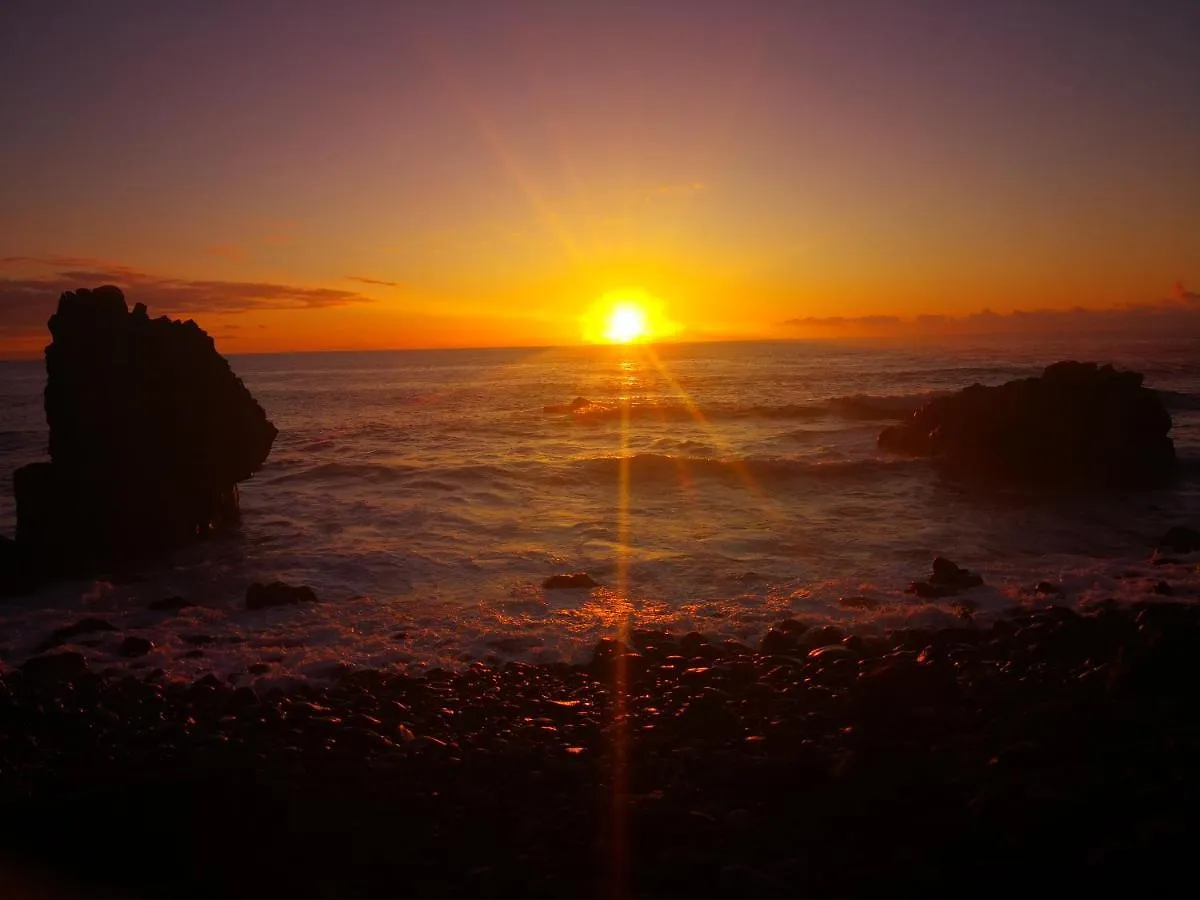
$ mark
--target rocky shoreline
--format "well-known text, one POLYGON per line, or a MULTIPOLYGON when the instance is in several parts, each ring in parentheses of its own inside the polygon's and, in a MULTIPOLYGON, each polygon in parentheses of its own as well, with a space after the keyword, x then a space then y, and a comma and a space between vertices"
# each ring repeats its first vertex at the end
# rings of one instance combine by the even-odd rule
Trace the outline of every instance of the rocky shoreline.
POLYGON ((1054 605, 1021 608, 987 625, 862 637, 793 620, 780 621, 757 646, 641 630, 600 644, 587 664, 486 666, 412 673, 352 670, 329 682, 260 692, 210 675, 193 682, 93 672, 76 652, 51 651, 0 677, 0 816, 5 874, 44 887, 48 871, 61 896, 392 897, 737 897, 995 894, 1059 884, 1109 894, 1123 887, 1170 896, 1191 886, 1190 853, 1200 821, 1200 711, 1193 672, 1200 655, 1200 606, 1188 597, 1080 612, 1054 605))

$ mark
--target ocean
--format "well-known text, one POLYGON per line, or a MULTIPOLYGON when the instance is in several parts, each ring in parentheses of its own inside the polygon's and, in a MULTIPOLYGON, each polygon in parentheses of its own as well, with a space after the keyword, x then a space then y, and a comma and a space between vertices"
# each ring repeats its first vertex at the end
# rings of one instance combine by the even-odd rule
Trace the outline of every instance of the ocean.
MULTIPOLYGON (((1195 560, 1164 567, 1148 562, 1153 542, 1169 525, 1200 520, 1200 339, 1136 342, 1117 337, 965 345, 834 344, 821 342, 722 343, 556 349, 442 350, 233 356, 229 361, 281 431, 267 465, 243 486, 240 528, 190 547, 134 578, 99 578, 53 585, 0 605, 0 666, 19 665, 58 627, 92 615, 113 623, 120 632, 88 635, 75 645, 99 666, 248 680, 247 666, 266 663, 264 680, 322 677, 341 667, 460 667, 473 662, 580 660, 623 625, 716 634, 751 643, 784 616, 870 629, 953 623, 960 613, 947 603, 918 601, 903 591, 939 553, 984 575, 986 585, 969 593, 981 617, 1030 600, 1034 583, 1058 584, 1068 605, 1149 596, 1159 580, 1200 587, 1195 560), (1171 409, 1182 476, 1162 490, 1097 495, 984 489, 944 481, 926 461, 892 457, 876 449, 877 432, 940 392, 1032 375, 1064 357, 1095 360, 1141 371, 1171 409), (243 607, 248 584, 273 579, 313 586, 320 604, 252 612, 243 607), (586 570, 602 586, 590 591, 542 589, 544 578, 586 570), (119 656, 120 633, 149 637, 156 649, 133 662, 119 656), (174 614, 149 611, 148 602, 177 595, 197 604, 174 614)), ((13 468, 45 455, 42 362, 0 362, 0 482, 9 485, 13 468)), ((12 534, 16 516, 7 486, 0 498, 0 533, 12 534)))

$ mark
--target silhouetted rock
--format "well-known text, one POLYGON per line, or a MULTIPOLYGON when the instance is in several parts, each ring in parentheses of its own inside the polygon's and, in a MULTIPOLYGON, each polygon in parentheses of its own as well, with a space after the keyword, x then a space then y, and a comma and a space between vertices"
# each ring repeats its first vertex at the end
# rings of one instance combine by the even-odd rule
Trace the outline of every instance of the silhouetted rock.
POLYGON ((277 431, 197 323, 148 318, 142 303, 129 312, 120 289, 106 286, 63 294, 48 326, 54 339, 46 349, 47 381, 45 399, 51 461, 24 466, 13 475, 17 510, 17 543, 39 572, 50 575, 75 573, 113 562, 142 557, 238 520, 237 483, 250 477, 266 460, 277 431))
POLYGON ((1175 463, 1174 445, 1168 435, 1173 423, 1159 396, 1142 385, 1142 374, 1072 361, 1050 365, 1041 377, 1016 380, 994 388, 976 384, 949 396, 934 398, 907 421, 885 429, 879 436, 880 448, 909 455, 935 457, 954 475, 1006 483, 1029 483, 1050 485, 1134 487, 1160 484, 1173 474, 1175 463))
POLYGON ((590 575, 584 572, 561 574, 551 576, 544 581, 542 585, 543 589, 563 589, 592 588, 600 586, 590 575))
POLYGON ((1159 547, 1179 553, 1189 553, 1200 550, 1200 530, 1187 526, 1174 526, 1167 531, 1159 541, 1159 547))
POLYGON ((255 610, 305 603, 318 603, 316 593, 309 586, 293 586, 277 581, 265 584, 255 582, 247 590, 245 601, 246 609, 255 610))

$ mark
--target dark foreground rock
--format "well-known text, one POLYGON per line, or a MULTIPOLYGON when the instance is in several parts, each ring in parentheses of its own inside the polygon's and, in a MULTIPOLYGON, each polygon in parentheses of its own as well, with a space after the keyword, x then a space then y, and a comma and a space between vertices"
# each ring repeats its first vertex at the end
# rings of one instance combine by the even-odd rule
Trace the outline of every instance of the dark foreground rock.
POLYGON ((142 303, 129 312, 120 289, 107 287, 64 293, 48 325, 54 341, 46 348, 47 381, 45 399, 51 461, 22 467, 14 475, 20 567, 43 576, 81 573, 98 567, 142 558, 238 519, 237 483, 250 477, 266 460, 277 431, 216 349, 212 340, 196 323, 149 318, 142 303))
POLYGON ((1157 394, 1142 386, 1143 375, 1094 364, 1070 361, 1050 365, 1040 378, 1027 378, 991 388, 976 384, 954 394, 933 399, 904 423, 886 428, 879 436, 880 448, 907 455, 935 457, 953 475, 990 482, 1093 487, 1144 487, 1164 483, 1175 473, 1175 450, 1168 436, 1173 421, 1157 394))
POLYGON ((1195 665, 1200 656, 1200 608, 1161 602, 1082 615, 1061 607, 1021 610, 989 627, 857 637, 787 619, 760 653, 732 642, 646 630, 601 643, 589 664, 483 666, 415 674, 350 670, 331 684, 262 691, 249 674, 234 685, 209 675, 194 683, 107 677, 90 671, 78 653, 44 657, 0 678, 0 838, 8 871, 48 873, 122 897, 740 897, 1014 896, 1069 887, 1073 896, 1176 896, 1193 885, 1194 836, 1200 823, 1200 704, 1195 703, 1195 665))

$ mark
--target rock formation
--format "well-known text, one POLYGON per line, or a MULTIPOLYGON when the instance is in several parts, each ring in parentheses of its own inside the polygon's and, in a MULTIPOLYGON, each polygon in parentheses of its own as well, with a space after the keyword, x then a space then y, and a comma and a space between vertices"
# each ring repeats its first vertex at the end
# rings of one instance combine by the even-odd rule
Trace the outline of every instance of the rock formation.
POLYGON ((143 303, 130 311, 119 288, 106 286, 63 294, 48 325, 54 341, 45 350, 47 373, 45 400, 51 461, 22 467, 13 475, 18 522, 16 543, 23 569, 44 576, 87 572, 90 568, 141 558, 238 520, 237 483, 250 477, 264 463, 278 431, 196 322, 149 318, 143 303))
POLYGON ((935 457, 952 474, 993 482, 1096 487, 1144 487, 1163 483, 1174 473, 1175 447, 1168 435, 1173 423, 1157 394, 1142 386, 1142 374, 1070 360, 1049 366, 1040 377, 1012 381, 994 388, 975 384, 955 394, 932 400, 905 422, 885 429, 878 438, 880 448, 908 455, 935 457))

